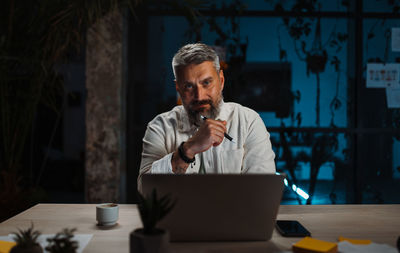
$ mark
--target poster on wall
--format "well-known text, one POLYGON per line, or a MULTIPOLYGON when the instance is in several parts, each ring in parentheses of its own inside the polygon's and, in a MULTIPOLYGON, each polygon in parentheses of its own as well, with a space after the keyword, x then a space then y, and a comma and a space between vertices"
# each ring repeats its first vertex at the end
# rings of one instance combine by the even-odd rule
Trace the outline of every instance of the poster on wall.
POLYGON ((392 46, 392 51, 395 52, 400 52, 400 28, 397 28, 393 27, 392 30, 391 38, 392 46))
POLYGON ((396 63, 367 63, 367 73, 366 88, 377 88, 396 87, 400 86, 399 80, 400 74, 400 64, 396 63))
POLYGON ((388 108, 400 108, 400 88, 396 87, 388 87, 387 89, 386 87, 386 92, 387 104, 388 108))

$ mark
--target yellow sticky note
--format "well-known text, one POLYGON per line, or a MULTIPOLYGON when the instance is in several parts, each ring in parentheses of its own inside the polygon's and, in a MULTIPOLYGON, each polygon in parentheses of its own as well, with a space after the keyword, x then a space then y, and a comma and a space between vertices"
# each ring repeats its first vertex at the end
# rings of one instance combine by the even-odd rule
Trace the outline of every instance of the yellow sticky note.
POLYGON ((371 244, 372 241, 371 240, 361 239, 356 239, 344 238, 346 237, 339 236, 338 240, 339 242, 343 241, 347 241, 353 244, 358 244, 362 245, 371 244))
POLYGON ((293 252, 298 253, 336 253, 337 251, 337 244, 335 243, 320 240, 309 237, 306 237, 294 244, 292 247, 293 252))
POLYGON ((0 253, 9 253, 12 247, 13 247, 17 244, 15 242, 1 241, 0 242, 0 253))

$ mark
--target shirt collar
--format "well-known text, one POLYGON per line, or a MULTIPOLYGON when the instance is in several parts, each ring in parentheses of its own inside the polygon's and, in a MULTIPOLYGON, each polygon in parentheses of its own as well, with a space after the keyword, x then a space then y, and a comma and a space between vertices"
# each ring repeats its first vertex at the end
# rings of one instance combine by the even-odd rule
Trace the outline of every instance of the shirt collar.
POLYGON ((224 120, 226 121, 229 115, 229 111, 227 109, 226 105, 222 99, 220 107, 221 106, 219 113, 216 118, 216 119, 220 120, 224 120))

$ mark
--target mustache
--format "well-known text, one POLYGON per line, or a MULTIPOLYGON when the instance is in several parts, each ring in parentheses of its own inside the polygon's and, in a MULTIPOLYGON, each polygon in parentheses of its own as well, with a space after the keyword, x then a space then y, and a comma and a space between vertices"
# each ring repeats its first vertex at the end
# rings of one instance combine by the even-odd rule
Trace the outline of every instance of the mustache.
POLYGON ((212 103, 212 100, 208 99, 209 100, 200 100, 194 101, 190 104, 193 106, 201 105, 205 105, 207 104, 212 105, 213 101, 212 103))

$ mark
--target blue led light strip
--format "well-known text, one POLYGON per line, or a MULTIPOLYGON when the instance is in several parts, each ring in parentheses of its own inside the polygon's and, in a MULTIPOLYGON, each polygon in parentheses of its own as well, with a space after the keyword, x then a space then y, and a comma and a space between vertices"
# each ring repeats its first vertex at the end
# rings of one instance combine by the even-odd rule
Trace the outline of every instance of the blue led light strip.
MULTIPOLYGON (((291 187, 289 187, 289 183, 287 179, 285 178, 284 177, 284 182, 285 186, 290 188, 297 194, 306 200, 309 198, 309 195, 303 190, 299 187, 298 187, 294 184, 291 185, 291 187)), ((278 175, 280 175, 280 173, 278 172, 275 173, 278 175)))

